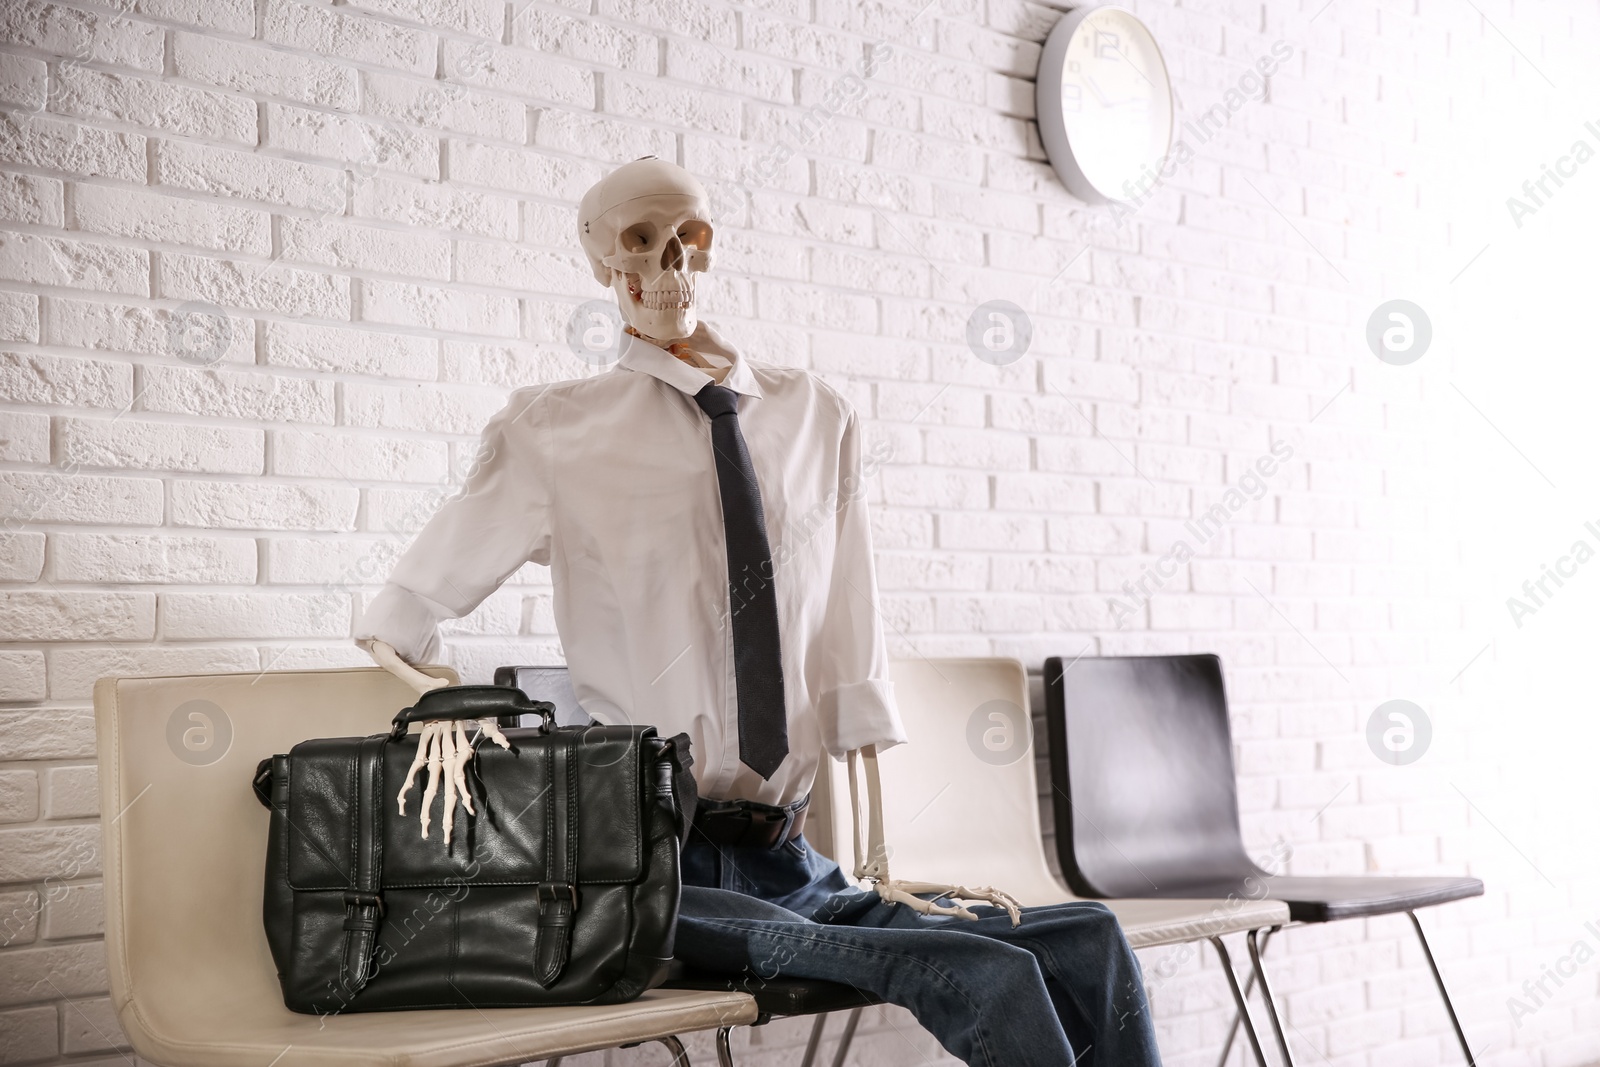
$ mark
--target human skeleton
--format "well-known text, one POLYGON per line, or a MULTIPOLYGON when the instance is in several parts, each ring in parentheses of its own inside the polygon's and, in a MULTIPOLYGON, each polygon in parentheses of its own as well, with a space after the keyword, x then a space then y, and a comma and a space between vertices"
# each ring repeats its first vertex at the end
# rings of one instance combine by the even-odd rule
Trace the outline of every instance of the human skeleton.
MULTIPOLYGON (((668 350, 694 333, 698 320, 695 296, 695 276, 710 269, 713 230, 705 191, 698 181, 678 166, 647 156, 617 169, 587 192, 582 207, 580 240, 598 282, 614 290, 623 319, 643 338, 668 350)), ((880 780, 874 746, 848 752, 856 879, 868 881, 884 901, 903 903, 922 913, 978 918, 958 901, 980 901, 1006 909, 1014 926, 1020 922, 1020 905, 1009 895, 993 888, 904 881, 891 878, 884 840, 880 780), (869 812, 864 838, 857 782, 858 760, 865 768, 869 812)), ((396 801, 404 817, 407 796, 424 766, 427 772, 420 813, 421 837, 429 837, 431 806, 442 782, 444 795, 442 829, 447 847, 453 833, 455 804, 459 801, 470 817, 475 811, 464 773, 478 743, 485 738, 505 748, 511 747, 493 718, 477 720, 478 738, 471 738, 466 722, 430 721, 422 724, 416 756, 396 801)), ((388 643, 374 639, 366 644, 376 662, 421 693, 449 683, 414 670, 388 643)))

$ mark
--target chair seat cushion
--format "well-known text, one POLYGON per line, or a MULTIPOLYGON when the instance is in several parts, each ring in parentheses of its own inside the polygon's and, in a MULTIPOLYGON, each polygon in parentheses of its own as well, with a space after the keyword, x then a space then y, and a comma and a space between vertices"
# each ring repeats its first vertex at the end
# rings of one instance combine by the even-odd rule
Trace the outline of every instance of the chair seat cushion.
POLYGON ((1484 884, 1477 878, 1424 877, 1280 877, 1269 878, 1267 896, 1282 900, 1289 905, 1291 918, 1300 922, 1323 922, 1408 911, 1484 894, 1484 884))
POLYGON ((749 973, 732 974, 689 967, 681 961, 674 960, 662 988, 694 990, 737 992, 754 997, 762 1023, 771 1017, 812 1015, 883 1003, 876 995, 844 983, 778 976, 768 979, 749 973))
POLYGON ((219 996, 217 1003, 194 999, 181 1016, 168 1012, 151 1019, 130 1002, 119 1013, 119 1019, 140 1052, 140 1060, 176 1067, 397 1067, 487 1067, 582 1053, 731 1025, 754 1024, 760 1013, 752 998, 736 992, 653 989, 633 1001, 612 1005, 490 1009, 422 1010, 314 1015, 293 1013, 264 997, 240 1004, 237 997, 219 996))
POLYGON ((1291 919, 1296 922, 1316 923, 1408 911, 1483 894, 1484 886, 1480 879, 1448 877, 1390 877, 1366 876, 1326 877, 1265 876, 1259 879, 1223 884, 1164 886, 1163 896, 1222 898, 1232 895, 1242 898, 1280 900, 1288 905, 1291 919))

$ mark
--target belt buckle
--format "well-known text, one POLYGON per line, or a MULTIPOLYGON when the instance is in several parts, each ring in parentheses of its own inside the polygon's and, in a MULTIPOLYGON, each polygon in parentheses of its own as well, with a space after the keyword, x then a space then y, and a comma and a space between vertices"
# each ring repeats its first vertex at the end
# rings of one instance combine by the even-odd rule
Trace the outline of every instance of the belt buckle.
POLYGON ((734 846, 753 847, 758 843, 764 848, 774 851, 781 847, 789 838, 797 819, 806 806, 804 799, 786 807, 750 801, 702 801, 696 817, 705 816, 706 821, 724 827, 713 835, 706 826, 701 829, 709 839, 734 846), (774 826, 778 827, 775 840, 771 835, 774 826))
MULTIPOLYGON (((764 831, 776 822, 781 823, 776 838, 769 843, 763 842, 768 851, 776 851, 786 842, 789 829, 793 823, 793 812, 780 808, 775 811, 766 811, 761 813, 761 825, 764 831)), ((754 812, 752 812, 752 826, 754 826, 754 812)))
POLYGON ((750 801, 740 802, 737 813, 742 819, 743 825, 738 836, 738 844, 751 847, 758 844, 767 850, 776 850, 784 841, 787 830, 792 823, 792 814, 780 806, 750 801), (771 837, 774 824, 782 824, 775 841, 771 837))

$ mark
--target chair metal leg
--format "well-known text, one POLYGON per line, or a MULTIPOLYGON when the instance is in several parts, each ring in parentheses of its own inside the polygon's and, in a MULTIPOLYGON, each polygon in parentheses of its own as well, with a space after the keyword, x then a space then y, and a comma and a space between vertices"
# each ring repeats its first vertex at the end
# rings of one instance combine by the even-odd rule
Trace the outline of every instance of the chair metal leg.
POLYGON ((716 1045, 719 1067, 735 1067, 731 1050, 730 1035, 732 1027, 724 1026, 717 1029, 716 1040, 716 1045))
POLYGON ((658 1039, 657 1040, 673 1053, 674 1058, 668 1067, 691 1067, 690 1059, 684 1047, 678 1037, 674 1035, 658 1039))
MULTIPOLYGON (((1257 938, 1258 930, 1252 929, 1246 934, 1252 965, 1253 977, 1259 977, 1262 998, 1265 1003, 1284 1067, 1296 1067, 1286 1038, 1266 972, 1261 962, 1261 954, 1265 946, 1265 937, 1258 948, 1257 938)), ((1248 985, 1245 991, 1248 996, 1248 985)))
POLYGON ((1239 1020, 1243 1025, 1258 1067, 1268 1067, 1252 1020, 1248 1012, 1247 1003, 1239 985, 1227 950, 1220 935, 1213 935, 1209 939, 1217 951, 1237 1008, 1239 1020))
MULTIPOLYGON (((1229 1055, 1239 1027, 1239 1018, 1237 1010, 1229 1029, 1216 1067, 1225 1067, 1229 1055)), ((1255 979, 1255 973, 1253 969, 1247 976, 1243 988, 1243 993, 1247 999, 1252 990, 1255 979)), ((1260 945, 1260 951, 1264 954, 1268 942, 1272 934, 1281 928, 1275 926, 1270 928, 1263 934, 1260 945)))
POLYGON ((854 1036, 864 1009, 858 1006, 850 1011, 831 1067, 843 1067, 852 1044, 854 1036))
POLYGON ((1476 1061, 1463 1030, 1420 922, 1414 911, 1407 910, 1407 913, 1411 920, 1445 1006, 1467 1064, 1471 1067, 1476 1067, 1476 1061))
POLYGON ((802 1062, 801 1067, 812 1067, 828 1017, 828 1013, 819 1013, 815 1017, 802 1062))

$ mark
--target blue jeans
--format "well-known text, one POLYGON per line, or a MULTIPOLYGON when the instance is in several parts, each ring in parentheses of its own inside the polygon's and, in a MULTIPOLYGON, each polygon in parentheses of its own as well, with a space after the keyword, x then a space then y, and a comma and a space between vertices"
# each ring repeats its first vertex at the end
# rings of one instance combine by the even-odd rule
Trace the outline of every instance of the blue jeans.
POLYGON ((908 1009, 948 1052, 972 1067, 1159 1067, 1160 1061, 1139 966, 1112 913, 1099 902, 1079 901, 1023 909, 1022 923, 1014 929, 1002 908, 972 906, 979 919, 925 915, 851 886, 837 864, 814 851, 801 836, 774 850, 715 846, 693 833, 682 851, 683 892, 676 938, 676 956, 695 966, 744 976, 756 982, 782 976, 848 983, 908 1009))

